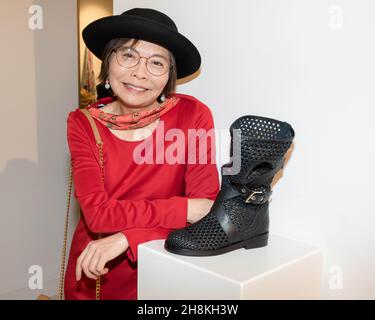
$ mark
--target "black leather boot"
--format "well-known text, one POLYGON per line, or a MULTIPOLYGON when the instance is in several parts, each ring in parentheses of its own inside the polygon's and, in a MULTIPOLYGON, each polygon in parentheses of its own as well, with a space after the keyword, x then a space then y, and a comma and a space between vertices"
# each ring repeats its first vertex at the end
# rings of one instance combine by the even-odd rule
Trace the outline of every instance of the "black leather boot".
POLYGON ((294 137, 294 131, 288 123, 268 118, 255 116, 243 116, 235 121, 230 128, 231 140, 230 153, 231 161, 221 167, 222 180, 220 191, 209 213, 199 221, 182 229, 175 230, 169 234, 164 246, 167 251, 180 255, 195 256, 209 256, 222 254, 240 248, 251 249, 266 246, 268 241, 269 216, 268 203, 271 193, 271 183, 276 173, 283 167, 285 155, 291 144, 294 137))

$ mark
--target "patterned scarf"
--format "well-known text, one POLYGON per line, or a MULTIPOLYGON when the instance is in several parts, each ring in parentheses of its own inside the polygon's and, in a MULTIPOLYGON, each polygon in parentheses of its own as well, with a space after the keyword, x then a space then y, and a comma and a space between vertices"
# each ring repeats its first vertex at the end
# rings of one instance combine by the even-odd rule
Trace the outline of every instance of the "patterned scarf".
POLYGON ((111 97, 107 97, 100 99, 96 102, 88 106, 87 109, 90 112, 91 116, 99 121, 107 127, 116 130, 127 130, 139 128, 143 127, 151 123, 170 110, 179 102, 180 98, 171 96, 171 98, 167 98, 164 102, 157 107, 139 112, 135 112, 131 114, 127 114, 119 115, 108 113, 101 111, 100 108, 105 105, 116 100, 115 98, 111 97))

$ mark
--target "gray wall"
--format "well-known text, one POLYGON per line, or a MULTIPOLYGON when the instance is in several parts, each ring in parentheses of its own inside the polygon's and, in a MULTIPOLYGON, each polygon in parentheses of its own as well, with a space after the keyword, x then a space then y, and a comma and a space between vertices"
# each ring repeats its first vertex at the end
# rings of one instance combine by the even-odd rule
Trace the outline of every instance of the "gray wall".
POLYGON ((1 267, 0 278, 0 298, 32 298, 41 292, 50 293, 54 292, 59 271, 60 250, 62 242, 64 217, 65 213, 69 156, 66 138, 66 123, 67 113, 78 106, 77 31, 77 23, 76 0, 47 0, 41 1, 19 0, 1 0, 0 5, 0 24, 2 48, 0 64, 5 76, 1 77, 3 123, 1 127, 2 145, 0 164, 1 231, 0 236, 1 267), (28 271, 31 265, 40 265, 43 271, 44 290, 28 290, 28 282, 31 275, 28 271), (40 5, 43 10, 43 28, 39 30, 31 30, 28 23, 30 16, 29 9, 32 4, 40 5))

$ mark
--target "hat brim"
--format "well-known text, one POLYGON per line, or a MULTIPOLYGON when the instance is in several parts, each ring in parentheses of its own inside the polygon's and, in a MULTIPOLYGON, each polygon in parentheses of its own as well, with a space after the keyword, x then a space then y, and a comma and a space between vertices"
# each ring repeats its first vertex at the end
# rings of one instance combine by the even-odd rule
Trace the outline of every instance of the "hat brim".
POLYGON ((201 64, 201 57, 197 49, 192 42, 180 33, 173 30, 160 23, 148 20, 141 17, 127 15, 127 16, 118 15, 101 18, 95 21, 86 26, 82 33, 83 40, 90 51, 97 57, 102 60, 103 51, 110 40, 116 38, 134 38, 143 40, 157 44, 169 50, 174 55, 177 66, 177 78, 179 79, 191 75, 199 69, 201 64))

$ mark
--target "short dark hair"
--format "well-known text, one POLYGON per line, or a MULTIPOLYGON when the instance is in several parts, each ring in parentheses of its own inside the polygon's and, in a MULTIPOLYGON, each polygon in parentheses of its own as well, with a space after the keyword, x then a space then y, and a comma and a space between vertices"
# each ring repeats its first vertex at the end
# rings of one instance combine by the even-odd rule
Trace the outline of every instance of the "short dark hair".
MULTIPOLYGON (((133 47, 138 43, 139 39, 123 38, 116 38, 109 41, 106 46, 103 52, 102 57, 101 71, 98 78, 101 84, 104 84, 108 77, 109 65, 111 55, 113 51, 120 48, 131 40, 133 40, 130 46, 133 47)), ((170 51, 170 56, 171 62, 174 67, 170 68, 168 81, 161 94, 158 98, 158 102, 162 102, 160 100, 161 95, 168 97, 172 93, 176 92, 177 75, 176 62, 173 54, 170 51)), ((109 90, 111 95, 113 95, 113 91, 109 90)))

